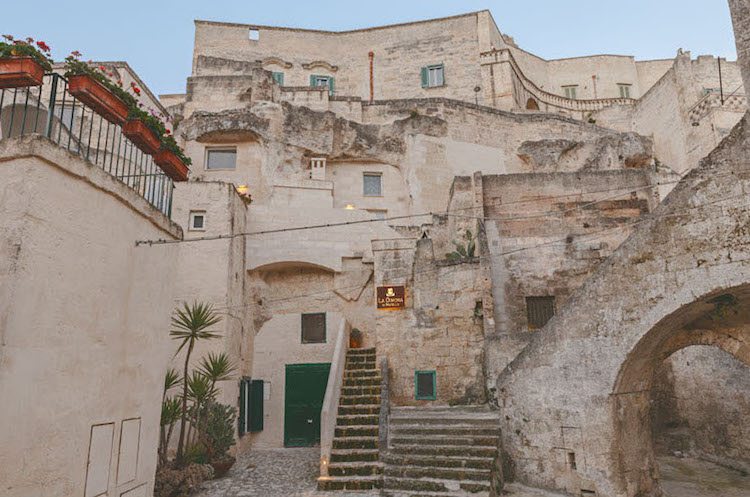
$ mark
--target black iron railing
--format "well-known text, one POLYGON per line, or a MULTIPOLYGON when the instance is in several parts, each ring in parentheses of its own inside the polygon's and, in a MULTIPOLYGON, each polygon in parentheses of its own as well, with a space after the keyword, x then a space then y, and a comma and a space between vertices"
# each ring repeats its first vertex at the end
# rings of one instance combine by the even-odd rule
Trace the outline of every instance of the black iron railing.
POLYGON ((68 81, 58 73, 45 74, 43 85, 37 87, 0 89, 0 139, 32 134, 41 134, 67 150, 77 154, 104 170, 138 193, 152 205, 166 215, 171 216, 173 181, 154 162, 151 156, 143 152, 123 135, 121 126, 109 122, 71 95, 68 90, 68 81))

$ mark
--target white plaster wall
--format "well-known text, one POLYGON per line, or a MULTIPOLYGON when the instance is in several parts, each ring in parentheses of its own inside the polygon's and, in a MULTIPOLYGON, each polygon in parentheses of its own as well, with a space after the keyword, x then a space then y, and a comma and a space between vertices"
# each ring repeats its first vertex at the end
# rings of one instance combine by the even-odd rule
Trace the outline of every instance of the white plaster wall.
POLYGON ((94 443, 89 480, 115 495, 142 484, 151 492, 155 470, 163 376, 169 359, 169 323, 177 245, 135 247, 135 240, 181 237, 179 228, 111 176, 39 137, 32 136, 0 142, 0 314, 0 440, 0 494, 15 497, 83 497, 92 425, 112 425, 101 432, 102 443, 94 443), (122 421, 140 417, 140 443, 137 448, 137 468, 132 468, 132 453, 122 467, 136 477, 118 483, 119 443, 122 421))
MULTIPOLYGON (((284 441, 285 373, 286 364, 330 363, 333 356, 333 350, 343 317, 338 313, 328 311, 326 317, 327 341, 321 344, 302 344, 301 339, 301 313, 277 314, 261 328, 255 339, 255 355, 252 378, 270 383, 270 398, 264 400, 264 430, 252 435, 252 445, 257 448, 283 447, 284 441)), ((325 307, 316 312, 325 312, 325 307)))

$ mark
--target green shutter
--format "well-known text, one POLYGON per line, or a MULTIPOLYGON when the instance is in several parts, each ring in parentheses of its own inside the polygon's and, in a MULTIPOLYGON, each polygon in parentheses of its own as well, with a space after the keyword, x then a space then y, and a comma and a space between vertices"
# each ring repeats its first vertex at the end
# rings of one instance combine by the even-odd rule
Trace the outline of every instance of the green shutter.
POLYGON ((238 428, 238 432, 240 436, 246 433, 246 420, 247 416, 246 409, 246 381, 248 380, 242 379, 239 383, 239 409, 238 428))
POLYGON ((273 79, 278 85, 283 86, 284 84, 284 73, 282 72, 273 72, 272 75, 273 79))
POLYGON ((421 70, 421 84, 422 88, 427 88, 429 84, 428 68, 426 67, 422 67, 421 70))
POLYGON ((317 75, 310 75, 310 85, 311 87, 315 87, 317 82, 317 75))
POLYGON ((442 72, 442 86, 445 86, 446 84, 446 79, 445 68, 444 63, 442 63, 438 66, 441 68, 442 72))
POLYGON ((334 93, 334 78, 335 77, 331 76, 329 78, 329 95, 331 95, 331 97, 334 93))
POLYGON ((250 387, 250 396, 251 400, 250 404, 249 429, 250 432, 258 432, 263 430, 264 426, 264 421, 263 417, 264 409, 264 384, 263 380, 252 380, 250 387))

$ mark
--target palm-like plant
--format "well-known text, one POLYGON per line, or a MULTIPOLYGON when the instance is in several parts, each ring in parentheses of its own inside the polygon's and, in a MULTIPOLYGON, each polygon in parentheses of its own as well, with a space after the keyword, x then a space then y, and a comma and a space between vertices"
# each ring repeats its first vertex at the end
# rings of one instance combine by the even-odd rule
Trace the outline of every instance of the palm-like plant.
POLYGON ((182 412, 179 438, 176 457, 178 464, 183 462, 187 413, 188 388, 189 376, 188 372, 190 357, 197 341, 206 339, 219 338, 219 334, 209 328, 220 322, 221 318, 210 304, 195 302, 191 304, 183 303, 183 307, 176 310, 172 320, 173 329, 169 332, 172 338, 181 342, 176 355, 184 348, 186 349, 183 378, 182 412))
POLYGON ((167 392, 178 385, 181 381, 179 374, 174 368, 170 368, 167 372, 165 376, 164 388, 163 395, 163 402, 166 398, 167 392))
POLYGON ((213 390, 217 382, 231 379, 231 375, 235 372, 236 368, 235 364, 231 362, 226 353, 222 352, 217 354, 210 352, 201 359, 198 370, 204 376, 211 382, 211 389, 213 390))
POLYGON ((181 418, 181 400, 178 398, 163 399, 160 426, 160 441, 158 454, 160 466, 166 464, 167 460, 167 453, 174 425, 181 418))

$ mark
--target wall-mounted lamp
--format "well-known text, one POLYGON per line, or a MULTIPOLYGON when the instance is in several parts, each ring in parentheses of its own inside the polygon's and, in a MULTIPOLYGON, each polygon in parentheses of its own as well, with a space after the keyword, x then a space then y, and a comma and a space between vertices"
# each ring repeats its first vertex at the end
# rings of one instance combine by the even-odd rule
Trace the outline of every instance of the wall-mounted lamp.
POLYGON ((354 204, 346 204, 345 209, 348 210, 355 210, 356 208, 354 204))

